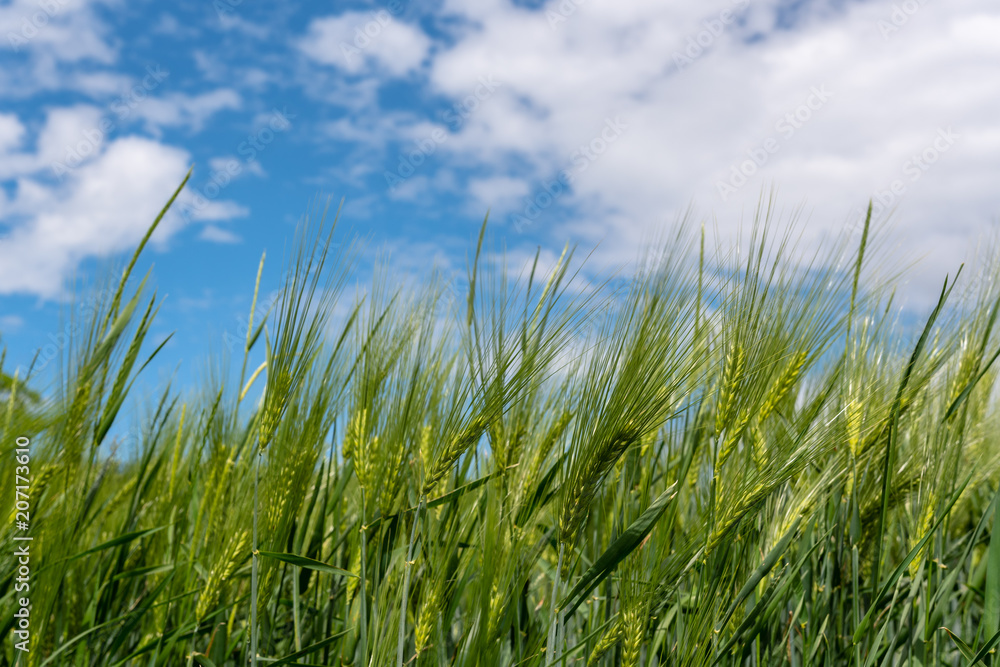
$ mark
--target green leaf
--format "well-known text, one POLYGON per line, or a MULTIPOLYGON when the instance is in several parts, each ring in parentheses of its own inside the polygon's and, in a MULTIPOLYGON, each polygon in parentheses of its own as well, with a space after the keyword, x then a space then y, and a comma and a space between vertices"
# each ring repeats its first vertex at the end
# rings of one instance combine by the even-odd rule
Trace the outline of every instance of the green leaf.
POLYGON ((958 636, 953 633, 949 628, 943 627, 942 629, 948 633, 957 646, 959 650, 965 657, 971 661, 974 660, 975 654, 974 649, 958 636))
POLYGON ((489 212, 487 212, 480 230, 477 244, 476 253, 470 271, 469 287, 467 309, 467 326, 471 327, 473 323, 478 265, 489 216, 489 212))
POLYGON ((60 563, 77 560, 91 554, 127 543, 150 534, 155 533, 168 527, 165 525, 155 528, 131 532, 119 536, 83 552, 58 560, 46 565, 39 570, 40 573, 60 563))
MULTIPOLYGON (((1000 630, 1000 537, 996 536, 991 533, 989 546, 985 590, 983 629, 986 636, 992 635, 1000 630)), ((998 528, 997 514, 998 502, 1000 502, 1000 489, 994 497, 993 504, 994 515, 993 522, 993 527, 998 528)))
POLYGON ((948 420, 968 398, 972 391, 979 382, 986 374, 990 368, 1000 355, 1000 347, 978 374, 970 380, 959 395, 955 399, 942 419, 943 422, 948 420))
MULTIPOLYGON (((948 420, 967 399, 973 389, 1000 355, 999 348, 987 364, 968 383, 949 408, 942 422, 948 420)), ((992 307, 978 352, 979 360, 985 355, 992 331, 1000 313, 1000 293, 992 307)), ((979 367, 980 360, 974 368, 979 367)))
POLYGON ((258 551, 259 555, 301 567, 317 571, 357 578, 358 575, 313 559, 295 554, 262 551, 258 551))
POLYGON ((139 286, 135 294, 130 300, 123 310, 119 313, 99 344, 94 349, 82 374, 89 377, 109 358, 114 347, 128 325, 138 304, 145 283, 148 278, 148 273, 139 286))
POLYGON ((676 495, 676 483, 670 486, 653 501, 649 506, 597 560, 583 575, 575 587, 559 605, 566 617, 570 616, 583 601, 588 593, 611 573, 618 564, 637 548, 667 508, 670 502, 676 495))
POLYGON ((938 519, 888 578, 878 595, 873 599, 868 611, 855 631, 852 643, 857 644, 870 627, 874 619, 875 612, 880 602, 884 599, 924 546, 930 539, 943 522, 971 479, 971 472, 963 484, 953 495, 947 506, 938 519))
POLYGON ((174 577, 175 570, 162 579, 152 591, 143 597, 141 602, 137 607, 134 614, 130 614, 128 618, 117 630, 112 641, 105 654, 110 657, 114 655, 128 639, 141 622, 159 596, 167 587, 174 577))
MULTIPOLYGON (((463 495, 478 488, 489 481, 507 470, 516 467, 512 465, 503 470, 498 470, 477 479, 432 500, 427 501, 425 508, 434 508, 446 504, 463 495)), ((367 524, 364 528, 369 529, 378 527, 382 522, 392 520, 417 510, 417 506, 413 506, 393 514, 380 517, 367 524)))
MULTIPOLYGON (((866 660, 863 667, 871 667, 874 665, 879 653, 879 648, 882 644, 886 632, 889 627, 890 623, 883 623, 877 635, 866 660)), ((895 604, 895 594, 894 597, 890 608, 895 604)), ((887 651, 887 655, 891 656, 892 651, 887 651)))
POLYGON ((172 564, 164 564, 166 565, 153 566, 138 568, 121 572, 115 575, 111 581, 115 581, 128 578, 151 576, 170 571, 176 566, 172 564))
POLYGON ((785 572, 787 571, 789 566, 786 564, 770 582, 758 601, 751 610, 744 618, 740 625, 736 630, 733 635, 727 642, 718 652, 713 662, 713 666, 719 663, 736 643, 744 633, 754 625, 761 610, 765 609, 772 599, 779 588, 779 583, 783 580, 785 572))
POLYGON ((168 527, 165 525, 154 528, 130 532, 119 536, 72 557, 72 559, 80 558, 93 553, 125 544, 142 537, 161 531, 168 527))
POLYGON ((274 662, 268 663, 270 667, 278 667, 285 665, 293 664, 297 658, 306 656, 330 645, 336 640, 351 631, 350 629, 334 635, 274 662))
MULTIPOLYGON (((943 618, 950 600, 949 594, 953 591, 959 577, 963 572, 963 568, 952 568, 951 572, 941 585, 939 585, 932 601, 933 612, 930 618, 929 626, 925 633, 925 641, 930 641, 933 629, 943 618)), ((980 538, 994 512, 995 507, 999 501, 997 499, 1000 495, 1000 488, 998 488, 993 500, 980 518, 971 538, 966 541, 966 546, 958 562, 965 562, 969 559, 975 545, 979 543, 980 538)))
MULTIPOLYGON (((882 477, 881 506, 879 518, 878 540, 875 544, 873 579, 877 583, 881 576, 881 568, 886 529, 889 498, 889 484, 891 464, 901 412, 904 393, 921 354, 929 338, 934 324, 951 292, 954 288, 954 281, 949 288, 949 280, 946 278, 938 301, 923 329, 906 367, 892 405, 889 421, 889 430, 884 457, 882 477)), ((956 281, 961 272, 961 266, 956 275, 956 281)))
MULTIPOLYGON (((91 627, 72 638, 64 642, 50 655, 39 666, 44 667, 52 662, 63 653, 70 649, 78 642, 101 629, 117 625, 134 614, 144 612, 144 609, 133 609, 126 613, 99 624, 91 627)), ((167 603, 175 601, 194 594, 198 590, 194 590, 169 599, 167 603)), ((210 614, 205 618, 210 618, 215 614, 210 614)), ((116 665, 121 665, 124 661, 119 661, 116 665)), ((228 608, 233 605, 227 605, 228 608)))
MULTIPOLYGON (((130 376, 142 344, 148 332, 157 311, 153 311, 155 296, 151 300, 137 328, 124 360, 119 369, 112 391, 111 396, 106 405, 99 423, 95 439, 95 444, 99 445, 104 439, 111 427, 134 381, 135 376, 130 376)), ((160 344, 135 375, 137 375, 167 343, 173 335, 171 334, 160 344)))
POLYGON ((143 238, 137 247, 123 273, 107 316, 108 320, 115 315, 126 283, 140 255, 161 221, 189 180, 193 172, 193 164, 182 181, 147 230, 143 238))
POLYGON ((767 575, 784 552, 795 535, 801 522, 801 517, 798 517, 782 539, 772 548, 763 561, 753 572, 730 606, 722 620, 716 626, 716 630, 720 631, 727 624, 737 608, 758 585, 763 578, 767 575))
POLYGON ((551 495, 546 495, 550 486, 558 473, 562 468, 564 461, 568 455, 568 452, 561 455, 551 467, 535 489, 534 493, 529 501, 524 503, 519 507, 515 523, 520 526, 523 526, 533 514, 547 503, 551 495))
POLYGON ((997 631, 972 659, 970 663, 970 667, 979 662, 985 662, 986 657, 997 644, 1000 640, 1000 631, 997 631))
POLYGON ((745 616, 741 624, 727 643, 718 653, 713 664, 717 664, 749 628, 755 627, 745 641, 750 641, 763 627, 768 618, 773 618, 774 611, 772 607, 775 603, 785 599, 788 591, 793 582, 798 582, 797 578, 784 576, 786 572, 800 572, 805 564, 813 554, 835 529, 832 527, 803 554, 797 562, 792 565, 786 563, 777 574, 771 580, 761 597, 745 616))

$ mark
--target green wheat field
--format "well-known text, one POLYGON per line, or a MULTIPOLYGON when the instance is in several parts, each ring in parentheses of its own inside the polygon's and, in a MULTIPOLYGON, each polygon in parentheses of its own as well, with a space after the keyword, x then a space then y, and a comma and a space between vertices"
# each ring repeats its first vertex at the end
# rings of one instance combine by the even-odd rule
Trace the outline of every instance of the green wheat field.
POLYGON ((307 215, 283 264, 283 287, 267 308, 258 271, 247 329, 230 358, 205 360, 200 386, 138 391, 159 348, 149 341, 160 298, 133 269, 146 241, 106 287, 78 297, 73 338, 46 374, 22 376, 0 359, 0 478, 4 482, 0 555, 0 666, 450 665, 907 666, 1000 664, 1000 540, 990 541, 1000 478, 1000 435, 994 390, 1000 346, 1000 261, 949 275, 916 321, 896 304, 905 270, 888 261, 870 220, 814 255, 798 252, 797 232, 780 231, 772 203, 766 199, 732 247, 711 247, 700 223, 678 223, 632 265, 595 279, 580 252, 514 266, 484 224, 461 281, 436 274, 406 280, 386 264, 361 286, 358 246, 333 236, 335 213, 307 215), (28 543, 30 575, 21 576, 19 551, 28 543), (118 446, 123 432, 135 433, 130 448, 118 446))

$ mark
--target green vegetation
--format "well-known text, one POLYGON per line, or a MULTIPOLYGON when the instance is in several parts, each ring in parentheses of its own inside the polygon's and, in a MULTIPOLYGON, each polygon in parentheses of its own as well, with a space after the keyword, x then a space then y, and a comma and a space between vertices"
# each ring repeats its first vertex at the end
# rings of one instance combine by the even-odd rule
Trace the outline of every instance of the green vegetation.
POLYGON ((278 299, 263 320, 258 314, 260 271, 238 375, 212 366, 203 387, 183 392, 169 385, 128 417, 134 381, 157 350, 147 340, 159 301, 132 272, 136 259, 84 315, 51 388, 0 370, 3 513, 0 580, 0 664, 45 665, 246 665, 256 645, 263 665, 842 665, 846 666, 994 664, 1000 628, 1000 545, 990 539, 1000 477, 1000 440, 993 392, 999 341, 1000 265, 989 265, 975 285, 953 275, 928 318, 903 327, 892 303, 893 279, 870 277, 881 262, 868 230, 802 263, 790 236, 777 235, 769 206, 734 249, 705 249, 704 234, 686 224, 624 276, 586 281, 570 249, 546 269, 540 255, 519 273, 491 245, 485 223, 462 284, 431 274, 417 286, 382 269, 356 299, 344 296, 354 253, 323 221, 304 222, 278 299), (18 436, 31 438, 31 653, 14 650, 16 561, 13 448, 18 436), (135 432, 132 449, 113 455, 115 433, 135 432))

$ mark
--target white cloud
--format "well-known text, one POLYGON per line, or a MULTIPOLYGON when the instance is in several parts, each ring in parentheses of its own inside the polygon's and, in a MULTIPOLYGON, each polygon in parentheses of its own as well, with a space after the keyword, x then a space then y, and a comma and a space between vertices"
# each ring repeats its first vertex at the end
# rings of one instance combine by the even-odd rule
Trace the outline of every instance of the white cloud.
POLYGON ((0 113, 0 154, 4 154, 20 146, 25 130, 19 119, 16 115, 0 113))
POLYGON ((437 127, 422 121, 417 115, 407 112, 383 112, 385 113, 363 115, 358 118, 342 118, 326 123, 322 127, 326 135, 338 141, 357 143, 384 148, 386 143, 393 139, 411 139, 429 135, 432 127, 437 127))
POLYGON ((276 78, 274 73, 261 68, 253 67, 249 67, 241 72, 241 82, 245 87, 257 90, 261 90, 275 82, 276 78))
POLYGON ((421 29, 403 22, 386 10, 374 12, 346 12, 340 15, 316 19, 311 22, 307 35, 299 42, 299 47, 304 54, 320 64, 331 65, 348 72, 358 73, 374 65, 394 76, 402 76, 417 69, 429 53, 431 41, 421 29))
MULTIPOLYGON (((0 293, 36 293, 48 298, 58 294, 66 277, 81 259, 92 256, 105 256, 134 247, 183 177, 190 157, 185 151, 165 146, 147 139, 130 137, 113 141, 101 155, 73 172, 66 187, 54 187, 26 178, 20 180, 12 208, 25 222, 15 225, 0 242, 0 293)), ((161 241, 176 229, 168 227, 157 233, 161 241)))
POLYGON ((432 195, 431 181, 426 174, 418 174, 408 178, 391 188, 389 193, 392 198, 398 200, 416 202, 422 202, 426 204, 431 204, 433 200, 432 195))
POLYGON ((152 33, 167 35, 177 39, 189 39, 196 38, 199 34, 199 28, 191 25, 184 25, 172 14, 164 13, 160 15, 152 29, 152 33))
POLYGON ((204 227, 198 237, 209 242, 230 244, 239 243, 241 240, 239 236, 230 231, 215 225, 208 225, 204 227))
MULTIPOLYGON (((553 226, 544 209, 532 231, 604 243, 602 251, 626 260, 641 239, 675 217, 693 200, 699 213, 717 217, 723 237, 753 212, 763 188, 778 185, 780 202, 788 207, 806 201, 808 239, 819 239, 823 230, 840 229, 876 190, 886 192, 897 179, 907 187, 898 211, 905 253, 930 255, 922 267, 931 284, 955 265, 1000 208, 995 186, 1000 170, 1000 98, 984 83, 1000 64, 1000 42, 994 39, 1000 9, 985 0, 926 4, 884 38, 879 21, 892 21, 890 4, 815 2, 800 6, 792 29, 775 28, 790 10, 776 0, 747 3, 718 0, 687 4, 632 0, 612 4, 549 2, 540 10, 520 9, 503 0, 447 0, 443 6, 451 16, 453 46, 435 53, 429 71, 431 90, 457 100, 471 93, 481 76, 493 76, 503 84, 448 141, 448 149, 465 155, 496 178, 531 179, 533 192, 580 156, 580 148, 590 145, 602 152, 575 178, 572 195, 560 195, 559 204, 575 204, 581 212, 567 223, 553 226), (778 146, 737 191, 722 199, 719 187, 772 137, 778 146), (619 115, 628 127, 614 143, 598 141, 605 121, 619 115), (939 131, 951 127, 959 136, 945 153, 931 151, 939 131), (911 158, 926 151, 935 163, 914 173, 911 158), (831 96, 821 102, 810 94, 824 86, 831 96)), ((504 203, 508 193, 482 189, 489 176, 473 181, 468 194, 504 203)))
POLYGON ((213 172, 225 172, 231 175, 231 178, 236 179, 240 177, 245 173, 250 173, 259 177, 265 177, 266 173, 261 165, 259 161, 255 160, 250 162, 246 162, 234 156, 230 155, 209 159, 209 166, 213 172))
POLYGON ((50 109, 47 115, 46 122, 39 136, 37 144, 37 158, 40 166, 50 167, 56 163, 70 163, 78 161, 81 165, 92 159, 98 154, 106 138, 99 128, 103 113, 100 109, 87 105, 50 109))
POLYGON ((504 176, 498 176, 471 180, 469 186, 469 192, 477 201, 477 206, 484 208, 492 206, 502 210, 509 210, 514 207, 518 200, 528 195, 530 191, 530 185, 523 180, 504 176))
POLYGON ((146 99, 136 106, 136 115, 156 127, 169 127, 184 126, 196 132, 202 129, 206 120, 215 114, 226 109, 237 110, 242 109, 242 99, 237 92, 229 88, 222 88, 205 93, 194 95, 179 93, 171 93, 162 97, 146 99))
POLYGON ((235 31, 240 32, 250 37, 262 40, 268 38, 271 31, 267 26, 256 24, 244 19, 231 10, 218 13, 221 28, 226 31, 235 31))
MULTIPOLYGON (((25 129, 16 116, 9 114, 0 115, 0 152, 7 152, 0 164, 0 181, 12 184, 11 194, 0 188, 0 293, 31 293, 50 299, 58 296, 66 279, 84 258, 103 257, 134 248, 187 171, 191 159, 187 151, 149 139, 130 135, 110 141, 101 128, 104 112, 88 104, 71 107, 50 109, 34 141, 34 151, 23 151, 25 129), (58 164, 58 172, 51 171, 58 164)), ((194 208, 189 221, 222 221, 246 216, 250 211, 230 200, 214 199, 194 208)), ((161 247, 183 227, 186 218, 175 211, 194 197, 190 189, 185 190, 152 239, 161 247)), ((218 227, 203 234, 205 240, 231 242, 234 237, 218 227)))
POLYGON ((84 71, 76 71, 59 84, 66 89, 78 91, 96 99, 101 99, 117 93, 131 85, 132 79, 126 75, 105 71, 88 72, 84 71))
POLYGON ((205 80, 216 81, 221 80, 228 75, 229 71, 222 59, 215 54, 206 52, 205 50, 197 48, 193 50, 191 55, 199 72, 205 80))
POLYGON ((96 15, 94 7, 99 4, 118 4, 96 0, 48 0, 44 2, 33 0, 13 0, 8 4, 0 6, 0 32, 7 46, 17 52, 27 52, 64 62, 74 62, 90 60, 106 64, 113 63, 117 56, 115 51, 108 43, 107 27, 96 15))
POLYGON ((24 319, 22 317, 15 315, 7 315, 3 316, 0 316, 0 333, 10 333, 16 331, 22 327, 24 323, 24 319))
MULTIPOLYGON (((188 209, 191 219, 198 221, 226 221, 249 215, 249 209, 232 201, 225 201, 206 200, 199 206, 194 206, 188 209)), ((178 198, 178 209, 181 210, 182 205, 191 201, 193 195, 191 191, 187 190, 178 198)))

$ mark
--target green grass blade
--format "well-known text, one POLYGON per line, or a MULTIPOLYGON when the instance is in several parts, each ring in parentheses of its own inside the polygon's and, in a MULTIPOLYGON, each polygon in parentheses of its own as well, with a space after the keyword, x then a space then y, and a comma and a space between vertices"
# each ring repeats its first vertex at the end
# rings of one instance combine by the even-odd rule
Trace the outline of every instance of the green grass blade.
POLYGON ((271 667, 279 667, 286 665, 294 664, 294 661, 301 657, 311 654, 333 644, 336 640, 350 632, 350 630, 346 630, 309 646, 303 649, 276 661, 266 663, 271 667))
POLYGON ((192 164, 184 178, 147 230, 133 254, 128 264, 124 270, 110 308, 107 315, 108 321, 117 314, 117 309, 129 277, 140 255, 161 221, 168 211, 192 175, 194 168, 192 164))
POLYGON ((977 375, 970 380, 953 402, 942 419, 942 421, 946 421, 952 417, 962 404, 966 401, 973 390, 986 374, 990 368, 1000 356, 1000 348, 991 356, 987 363, 977 375))
MULTIPOLYGON (((947 299, 954 287, 954 281, 949 288, 949 282, 946 278, 937 303, 923 329, 906 367, 894 399, 889 420, 889 436, 886 442, 883 464, 881 503, 879 519, 878 539, 875 544, 875 550, 873 575, 876 582, 881 578, 882 554, 886 530, 889 496, 889 483, 891 466, 904 394, 912 374, 921 355, 936 321, 947 299)), ((956 281, 961 272, 961 267, 956 275, 956 281)))
POLYGON ((142 290, 149 275, 146 276, 138 288, 135 294, 129 301, 125 308, 117 315, 101 341, 94 349, 88 361, 84 375, 89 376, 108 360, 114 348, 130 321, 141 296, 142 290))
POLYGON ((872 601, 868 611, 857 628, 853 636, 853 644, 860 643, 861 638, 869 629, 874 619, 875 612, 882 600, 886 598, 889 592, 929 540, 941 525, 959 498, 971 479, 971 473, 952 497, 942 514, 904 559, 891 574, 876 597, 872 601))
POLYGON ((137 577, 144 577, 169 572, 176 566, 172 564, 164 564, 166 565, 144 567, 129 570, 118 573, 112 579, 112 581, 137 577))
POLYGON ((77 560, 98 552, 125 544, 142 537, 156 533, 168 527, 169 526, 160 526, 155 528, 136 531, 123 534, 87 550, 53 563, 48 564, 39 570, 40 573, 54 566, 60 562, 69 562, 77 560))
MULTIPOLYGON (((983 620, 985 634, 989 636, 1000 631, 1000 534, 995 535, 991 531, 988 555, 983 620)), ((1000 502, 1000 488, 993 498, 993 529, 1000 527, 1000 523, 997 519, 1000 514, 996 513, 1000 502)))
POLYGON ((760 619, 760 612, 769 605, 779 589, 779 583, 783 581, 784 575, 788 568, 787 563, 770 582, 757 602, 734 632, 732 637, 718 651, 712 665, 717 665, 748 630, 754 626, 760 619))
POLYGON ((948 628, 946 627, 940 628, 946 632, 947 632, 958 648, 961 653, 970 661, 970 664, 974 664, 975 654, 976 656, 975 650, 957 635, 948 628))
MULTIPOLYGON (((426 509, 431 509, 448 504, 469 492, 473 491, 482 486, 492 479, 504 473, 504 471, 498 470, 463 485, 447 493, 432 500, 427 501, 425 505, 426 509)), ((419 502, 417 506, 413 506, 390 515, 380 517, 365 525, 367 530, 371 530, 377 528, 383 523, 395 520, 406 514, 415 512, 419 506, 419 502)), ((508 469, 512 468, 514 466, 509 466, 508 469)))
POLYGON ((767 575, 781 556, 787 549, 789 544, 796 534, 802 519, 798 517, 783 537, 768 553, 764 560, 753 572, 739 592, 722 619, 716 626, 717 631, 723 629, 735 612, 737 608, 758 585, 763 578, 767 575))
POLYGON ((258 551, 259 555, 276 560, 316 571, 356 578, 358 575, 313 559, 295 554, 264 551, 258 551))
POLYGON ((653 501, 647 508, 595 562, 581 577, 577 584, 558 607, 566 617, 570 616, 584 600, 587 594, 613 571, 615 567, 638 547, 676 496, 676 484, 672 484, 653 501))
POLYGON ((980 662, 985 662, 986 657, 1000 641, 1000 631, 997 631, 983 646, 975 656, 970 660, 969 667, 980 662))

